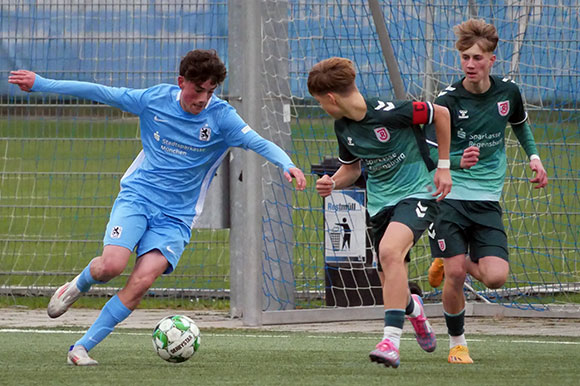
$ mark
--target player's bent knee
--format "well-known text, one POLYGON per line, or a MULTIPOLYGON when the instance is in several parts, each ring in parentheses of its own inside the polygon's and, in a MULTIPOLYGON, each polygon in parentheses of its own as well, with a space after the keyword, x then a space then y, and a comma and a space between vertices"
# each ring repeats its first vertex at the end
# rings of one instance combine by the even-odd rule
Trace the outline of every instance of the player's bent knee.
POLYGON ((505 283, 507 279, 506 277, 494 277, 492 278, 485 278, 484 277, 483 282, 487 288, 492 289, 498 289, 502 287, 505 283))
POLYGON ((113 262, 113 264, 107 260, 103 259, 97 260, 96 258, 91 265, 91 273, 94 279, 98 280, 102 282, 107 282, 112 279, 120 275, 123 271, 125 267, 121 264, 113 262))

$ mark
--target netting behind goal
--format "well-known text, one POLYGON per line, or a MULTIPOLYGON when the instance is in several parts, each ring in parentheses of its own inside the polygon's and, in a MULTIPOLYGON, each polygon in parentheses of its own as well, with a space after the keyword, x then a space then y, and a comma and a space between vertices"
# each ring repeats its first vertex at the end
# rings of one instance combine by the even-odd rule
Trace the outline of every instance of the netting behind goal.
MULTIPOLYGON (((194 48, 215 48, 230 69, 244 67, 245 57, 229 57, 232 23, 240 22, 226 1, 180 1, 114 0, 67 2, 54 0, 39 2, 14 2, 0 6, 0 116, 0 291, 9 295, 47 294, 77 273, 101 251, 104 228, 123 173, 140 149, 137 118, 97 104, 62 96, 22 93, 5 81, 10 70, 26 67, 50 78, 93 81, 113 86, 146 87, 162 82, 174 83, 180 56, 194 48)), ((533 190, 526 157, 509 128, 507 142, 509 166, 502 202, 509 239, 511 274, 503 290, 490 291, 471 281, 468 296, 512 306, 541 309, 544 304, 570 304, 580 310, 578 249, 580 202, 578 190, 579 170, 579 7, 576 1, 497 1, 484 6, 474 1, 379 1, 407 98, 433 99, 437 92, 461 76, 452 27, 474 15, 496 24, 501 38, 494 73, 512 76, 522 90, 540 153, 551 180, 547 189, 533 190)), ((243 86, 261 89, 262 134, 284 147, 309 178, 306 192, 293 192, 276 168, 263 164, 263 249, 261 274, 264 310, 333 309, 345 306, 380 305, 382 301, 373 256, 364 227, 364 179, 354 189, 323 202, 313 187, 318 176, 336 170, 337 146, 331 120, 307 93, 306 80, 310 68, 321 59, 339 55, 353 59, 358 72, 357 85, 367 97, 394 98, 395 89, 367 0, 312 1, 308 0, 274 1, 260 1, 262 84, 243 86)), ((202 298, 229 298, 231 285, 230 250, 240 246, 230 242, 230 227, 223 207, 205 209, 210 214, 205 228, 197 229, 175 273, 161 278, 149 295, 175 298, 178 304, 202 298)), ((426 275, 430 260, 426 235, 413 250, 409 277, 436 301, 440 293, 427 286, 426 275)), ((94 293, 112 293, 125 282, 125 275, 104 287, 95 286, 94 293)), ((226 172, 215 179, 217 197, 228 191, 226 172)), ((228 95, 229 79, 218 91, 222 97, 237 101, 240 95, 228 95)))
MULTIPOLYGON (((4 2, 0 8, 0 116, 0 295, 46 295, 81 271, 91 259, 101 254, 104 231, 113 202, 119 190, 120 178, 141 149, 138 118, 109 107, 62 95, 26 94, 6 82, 10 70, 28 69, 48 78, 95 82, 118 87, 144 88, 160 83, 176 83, 180 58, 192 48, 214 48, 227 61, 227 7, 223 1, 184 2, 116 1, 107 0, 70 2, 56 1, 30 2, 4 2)), ((229 228, 195 229, 177 272, 159 279, 148 295, 174 299, 177 306, 203 297, 226 298, 229 292, 229 228)), ((131 262, 125 274, 104 286, 95 286, 91 293, 110 295, 123 285, 132 266, 131 262)))
MULTIPOLYGON (((550 186, 541 190, 533 189, 527 157, 508 127, 506 143, 509 164, 504 193, 501 200, 508 237, 511 271, 507 283, 501 290, 491 291, 475 281, 467 280, 466 291, 469 298, 521 308, 545 309, 545 304, 571 304, 577 312, 580 302, 580 272, 578 252, 580 201, 578 191, 580 163, 578 152, 580 142, 579 123, 580 45, 579 7, 576 1, 513 2, 503 1, 485 5, 471 1, 393 1, 380 3, 407 98, 433 100, 437 93, 461 76, 458 54, 454 47, 453 26, 475 16, 495 24, 501 37, 493 74, 510 76, 521 88, 541 157, 550 178, 550 186)), ((337 146, 331 120, 314 102, 307 92, 306 81, 309 68, 318 61, 333 56, 348 57, 354 61, 358 74, 357 85, 366 97, 394 98, 395 92, 368 1, 289 2, 287 16, 284 20, 265 14, 263 23, 277 23, 288 32, 287 41, 268 34, 268 29, 264 28, 263 42, 273 39, 288 46, 288 56, 273 58, 288 63, 291 94, 277 96, 291 101, 293 155, 302 169, 312 171, 309 193, 295 195, 294 228, 293 277, 277 278, 295 286, 293 304, 288 308, 288 298, 267 289, 274 280, 269 274, 273 265, 287 264, 266 251, 264 266, 265 291, 270 309, 318 308, 383 304, 369 241, 356 225, 360 220, 357 204, 365 201, 354 193, 334 195, 324 203, 315 193, 314 182, 318 176, 336 171, 337 146), (350 224, 347 231, 342 223, 350 224)), ((426 234, 413 249, 409 277, 433 299, 439 299, 440 292, 429 287, 425 277, 431 260, 426 234)), ((264 57, 275 55, 264 45, 264 57)))

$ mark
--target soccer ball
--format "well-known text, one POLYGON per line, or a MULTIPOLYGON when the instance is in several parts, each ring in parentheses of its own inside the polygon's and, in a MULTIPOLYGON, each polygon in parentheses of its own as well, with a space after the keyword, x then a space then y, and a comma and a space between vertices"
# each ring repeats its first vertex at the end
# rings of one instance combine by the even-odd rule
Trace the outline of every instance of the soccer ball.
POLYGON ((194 321, 186 316, 180 315, 164 317, 157 325, 154 330, 152 335, 153 347, 157 354, 163 359, 169 362, 178 363, 186 361, 199 349, 200 343, 200 331, 194 321))

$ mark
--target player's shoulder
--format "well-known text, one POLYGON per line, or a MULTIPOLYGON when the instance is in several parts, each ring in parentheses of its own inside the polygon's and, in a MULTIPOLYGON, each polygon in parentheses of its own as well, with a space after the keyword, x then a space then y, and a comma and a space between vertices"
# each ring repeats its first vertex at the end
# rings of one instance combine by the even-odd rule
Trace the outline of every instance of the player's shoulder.
POLYGON ((144 90, 143 94, 147 99, 151 100, 155 100, 159 101, 159 99, 175 99, 179 90, 180 90, 178 86, 170 84, 161 83, 150 87, 144 90))
POLYGON ((510 91, 519 93, 520 91, 518 84, 511 78, 508 76, 491 76, 493 80, 496 87, 503 90, 508 90, 510 91))
POLYGON ((396 110, 398 111, 406 107, 411 107, 414 101, 406 100, 400 100, 388 98, 373 98, 371 99, 365 99, 367 106, 367 111, 372 114, 373 113, 387 113, 392 112, 396 110))
POLYGON ((463 90, 462 82, 463 81, 459 80, 447 86, 439 92, 439 93, 436 98, 435 102, 437 103, 437 100, 443 100, 448 98, 459 97, 461 93, 461 90, 463 90))
POLYGON ((176 85, 172 84, 161 83, 152 86, 147 89, 147 91, 153 94, 157 93, 160 94, 166 94, 171 91, 175 90, 180 88, 176 85))
POLYGON ((215 95, 212 95, 208 108, 225 109, 234 109, 234 107, 229 104, 229 102, 215 95))

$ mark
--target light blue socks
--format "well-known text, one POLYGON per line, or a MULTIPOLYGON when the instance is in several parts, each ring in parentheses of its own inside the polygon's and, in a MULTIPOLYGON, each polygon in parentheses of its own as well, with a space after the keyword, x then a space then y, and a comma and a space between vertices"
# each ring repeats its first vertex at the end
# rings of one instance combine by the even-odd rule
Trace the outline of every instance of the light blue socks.
POLYGON ((91 261, 80 274, 76 284, 77 288, 82 292, 86 292, 90 289, 93 284, 102 284, 105 282, 98 281, 93 278, 90 272, 90 267, 93 260, 91 260, 91 261))
POLYGON ((104 339, 112 332, 116 325, 120 323, 128 317, 132 312, 132 310, 128 309, 120 300, 117 295, 116 295, 107 302, 101 311, 97 319, 81 339, 76 342, 75 345, 82 345, 88 352, 104 339))

